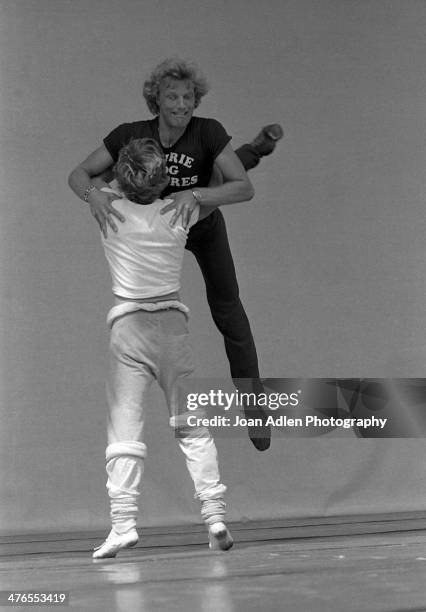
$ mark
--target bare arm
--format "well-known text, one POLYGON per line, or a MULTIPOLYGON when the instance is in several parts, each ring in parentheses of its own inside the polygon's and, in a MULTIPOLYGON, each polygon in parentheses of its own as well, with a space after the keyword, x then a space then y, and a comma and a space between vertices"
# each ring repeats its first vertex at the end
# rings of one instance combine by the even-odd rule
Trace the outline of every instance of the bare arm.
MULTIPOLYGON (((211 176, 209 183, 209 187, 216 187, 223 184, 223 177, 222 173, 216 164, 214 164, 211 176)), ((198 220, 202 220, 213 212, 219 206, 211 205, 206 205, 204 204, 199 210, 198 220)))
POLYGON ((83 200, 87 189, 93 185, 96 189, 91 190, 86 201, 89 203, 92 214, 97 221, 105 237, 107 236, 107 230, 108 224, 114 231, 118 230, 112 218, 114 216, 121 221, 125 221, 120 213, 114 209, 111 203, 116 197, 112 194, 100 191, 101 186, 108 186, 103 177, 108 178, 108 172, 111 168, 113 164, 113 159, 104 145, 102 145, 88 156, 85 160, 74 169, 69 176, 68 181, 69 186, 79 198, 83 200))
MULTIPOLYGON (((254 194, 254 189, 240 161, 229 144, 228 144, 216 158, 215 163, 222 176, 223 183, 214 185, 212 183, 209 187, 201 188, 195 188, 201 195, 201 204, 200 214, 204 207, 209 207, 209 214, 213 207, 217 207, 223 205, 228 205, 252 199, 254 194)), ((196 202, 191 189, 170 195, 174 201, 162 209, 163 213, 176 208, 176 211, 170 222, 171 226, 175 224, 181 214, 184 227, 186 227, 191 214, 195 207, 196 202)))
POLYGON ((220 172, 222 176, 223 183, 221 185, 218 180, 215 185, 211 182, 209 187, 197 189, 200 193, 202 198, 201 202, 201 206, 218 206, 234 204, 239 202, 251 200, 254 195, 254 189, 241 162, 229 144, 228 144, 218 156, 215 161, 215 165, 220 172))

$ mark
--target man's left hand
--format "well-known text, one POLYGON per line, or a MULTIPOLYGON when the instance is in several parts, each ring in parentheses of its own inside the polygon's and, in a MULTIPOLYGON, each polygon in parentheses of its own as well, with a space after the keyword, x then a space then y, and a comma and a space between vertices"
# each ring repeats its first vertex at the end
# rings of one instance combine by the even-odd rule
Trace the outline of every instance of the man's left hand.
POLYGON ((182 217, 182 225, 184 229, 187 229, 191 216, 197 205, 197 201, 191 190, 181 191, 182 192, 173 193, 166 197, 174 200, 161 209, 160 213, 164 214, 171 210, 176 210, 170 221, 170 226, 174 227, 176 224, 180 216, 182 217))

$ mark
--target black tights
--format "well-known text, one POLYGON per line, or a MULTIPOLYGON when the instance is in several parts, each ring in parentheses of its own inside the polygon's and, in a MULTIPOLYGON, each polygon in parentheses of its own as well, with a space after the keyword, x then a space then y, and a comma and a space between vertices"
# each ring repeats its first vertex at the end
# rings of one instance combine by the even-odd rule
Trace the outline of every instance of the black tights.
MULTIPOLYGON (((228 240, 224 218, 220 210, 216 209, 213 213, 193 226, 190 230, 186 248, 194 254, 200 267, 205 281, 208 301, 214 322, 224 338, 225 348, 230 365, 231 374, 232 378, 258 378, 259 374, 257 354, 254 341, 246 313, 239 297, 239 291, 234 264, 228 240)), ((249 145, 243 145, 236 153, 247 171, 258 164, 260 158, 256 151, 249 145)))

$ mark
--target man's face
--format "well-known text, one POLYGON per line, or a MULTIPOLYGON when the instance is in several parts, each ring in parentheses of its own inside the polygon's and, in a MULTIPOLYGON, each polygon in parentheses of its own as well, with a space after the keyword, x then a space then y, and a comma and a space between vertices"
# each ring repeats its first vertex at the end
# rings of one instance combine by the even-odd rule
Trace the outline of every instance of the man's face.
POLYGON ((160 117, 167 126, 171 128, 186 128, 193 114, 195 102, 194 87, 191 81, 166 78, 161 82, 158 100, 159 110, 160 117))

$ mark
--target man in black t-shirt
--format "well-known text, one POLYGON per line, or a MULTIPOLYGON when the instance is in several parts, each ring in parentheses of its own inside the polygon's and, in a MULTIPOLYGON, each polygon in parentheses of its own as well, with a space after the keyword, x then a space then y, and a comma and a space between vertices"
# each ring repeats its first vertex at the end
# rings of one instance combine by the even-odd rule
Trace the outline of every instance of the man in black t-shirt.
MULTIPOLYGON (((186 126, 185 130, 171 146, 162 144, 162 149, 165 155, 170 182, 168 187, 163 191, 162 198, 166 197, 175 192, 187 190, 189 191, 208 186, 210 181, 215 160, 231 140, 222 125, 216 120, 192 116, 186 126)), ((153 120, 123 124, 114 129, 104 140, 104 144, 115 163, 121 148, 131 140, 137 138, 151 138, 160 143, 160 117, 156 116, 153 120)))
MULTIPOLYGON (((240 158, 251 168, 257 164, 261 156, 271 153, 277 140, 283 136, 280 126, 275 125, 264 128, 255 140, 241 149, 239 158, 229 144, 230 138, 221 124, 215 120, 192 116, 194 111, 208 90, 207 83, 196 67, 183 61, 172 59, 159 64, 144 85, 144 97, 155 119, 120 125, 105 138, 103 144, 70 173, 69 184, 78 197, 90 204, 90 208, 105 237, 109 227, 117 231, 114 218, 124 221, 111 204, 115 196, 101 191, 91 183, 91 178, 111 168, 117 159, 120 148, 134 138, 151 137, 159 142, 166 156, 170 185, 162 196, 171 197, 174 201, 163 209, 164 213, 175 208, 171 225, 181 216, 185 228, 197 204, 221 206, 249 200, 253 197, 254 191, 240 158), (222 185, 208 186, 213 169, 222 177, 222 185)), ((204 276, 209 304, 215 324, 222 333, 233 379, 247 379, 245 383, 237 382, 241 391, 259 391, 259 373, 256 349, 246 314, 240 300, 237 280, 222 213, 217 208, 212 214, 192 226, 186 248, 193 252, 204 276)), ((270 426, 249 428, 250 439, 258 450, 266 450, 270 444, 270 426)), ((261 408, 246 409, 246 416, 265 418, 261 408)))

